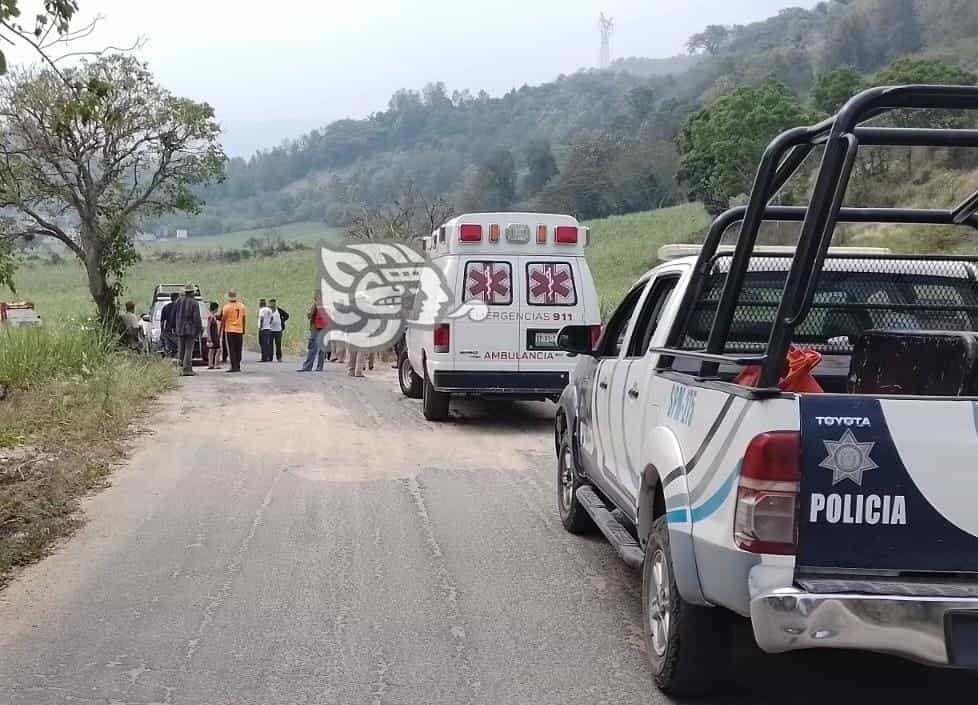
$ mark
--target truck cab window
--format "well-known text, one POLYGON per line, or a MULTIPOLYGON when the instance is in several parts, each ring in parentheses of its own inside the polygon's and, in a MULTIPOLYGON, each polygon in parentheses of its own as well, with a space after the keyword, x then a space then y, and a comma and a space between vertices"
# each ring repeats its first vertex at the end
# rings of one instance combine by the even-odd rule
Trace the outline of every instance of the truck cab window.
POLYGON ((637 322, 630 342, 628 354, 629 357, 643 357, 648 349, 665 307, 671 298, 679 281, 679 274, 670 274, 658 277, 652 284, 652 289, 647 297, 640 316, 637 322))
POLYGON ((644 290, 644 286, 639 286, 632 289, 626 296, 612 316, 607 326, 601 341, 600 352, 601 357, 618 357, 625 343, 625 337, 632 317, 641 295, 644 290))

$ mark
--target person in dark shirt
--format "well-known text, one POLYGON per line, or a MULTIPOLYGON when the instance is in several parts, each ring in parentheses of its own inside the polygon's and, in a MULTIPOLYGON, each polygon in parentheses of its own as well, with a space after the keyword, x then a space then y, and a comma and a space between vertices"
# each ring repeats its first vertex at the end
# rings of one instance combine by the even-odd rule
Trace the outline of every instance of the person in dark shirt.
POLYGON ((206 328, 208 369, 218 369, 220 364, 220 356, 222 348, 222 337, 220 327, 219 304, 213 301, 209 305, 209 314, 206 328))
POLYGON ((166 357, 177 357, 178 339, 174 329, 176 308, 172 305, 179 299, 179 294, 173 292, 170 297, 171 301, 162 308, 160 316, 161 328, 161 339, 163 346, 166 357))
POLYGON ((195 288, 189 284, 185 287, 184 295, 170 305, 171 312, 171 327, 179 340, 178 356, 182 366, 181 374, 186 377, 195 375, 192 366, 194 348, 201 335, 203 327, 201 318, 200 305, 195 296, 195 288))

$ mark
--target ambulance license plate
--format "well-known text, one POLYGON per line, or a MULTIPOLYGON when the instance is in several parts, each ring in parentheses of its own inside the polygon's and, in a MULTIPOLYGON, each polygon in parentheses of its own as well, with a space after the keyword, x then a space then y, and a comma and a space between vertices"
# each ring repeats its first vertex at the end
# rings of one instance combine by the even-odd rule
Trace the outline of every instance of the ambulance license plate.
POLYGON ((537 331, 535 335, 534 343, 536 348, 556 348, 558 332, 555 331, 551 332, 547 332, 537 331))

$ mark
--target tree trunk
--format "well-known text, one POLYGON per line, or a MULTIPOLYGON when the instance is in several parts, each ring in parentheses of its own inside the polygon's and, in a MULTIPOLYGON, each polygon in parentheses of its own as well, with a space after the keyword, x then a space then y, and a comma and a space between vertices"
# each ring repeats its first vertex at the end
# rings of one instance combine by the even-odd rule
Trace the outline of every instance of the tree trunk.
POLYGON ((85 264, 88 280, 89 290, 97 310, 97 316, 100 322, 107 330, 120 328, 120 324, 117 314, 114 291, 108 282, 107 274, 103 266, 101 249, 98 244, 98 236, 88 227, 83 226, 81 234, 85 252, 85 264))

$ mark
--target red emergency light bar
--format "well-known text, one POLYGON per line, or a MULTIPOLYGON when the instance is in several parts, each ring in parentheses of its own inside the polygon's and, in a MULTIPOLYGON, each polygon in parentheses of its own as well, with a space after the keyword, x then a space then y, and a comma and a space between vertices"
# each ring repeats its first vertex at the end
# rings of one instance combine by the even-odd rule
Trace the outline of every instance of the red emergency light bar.
POLYGON ((577 227, 569 226, 558 226, 555 231, 555 242, 559 244, 576 244, 578 241, 579 231, 577 227))
POLYGON ((459 240, 462 242, 482 242, 483 230, 481 225, 477 224, 462 224, 459 228, 459 240))

